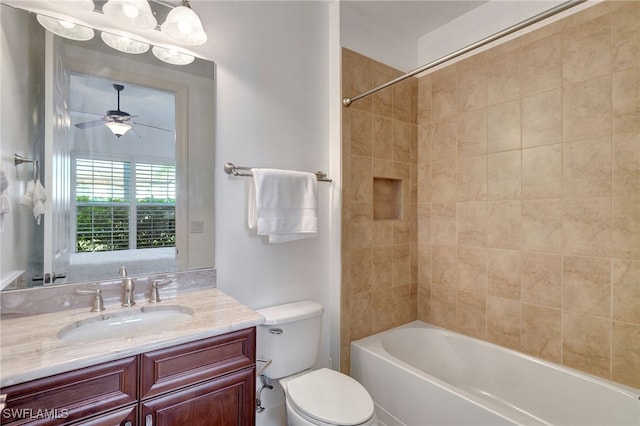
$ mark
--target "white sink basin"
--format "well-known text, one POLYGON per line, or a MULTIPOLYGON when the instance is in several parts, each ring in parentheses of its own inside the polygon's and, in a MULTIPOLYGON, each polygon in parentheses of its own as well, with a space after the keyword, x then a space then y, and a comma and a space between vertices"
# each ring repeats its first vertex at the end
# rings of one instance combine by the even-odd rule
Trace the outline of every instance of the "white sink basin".
POLYGON ((145 307, 123 311, 103 314, 67 325, 58 332, 57 337, 64 341, 72 343, 81 343, 92 342, 114 338, 125 338, 145 335, 170 329, 192 317, 194 313, 192 309, 185 306, 175 305, 162 305, 164 306, 145 307))

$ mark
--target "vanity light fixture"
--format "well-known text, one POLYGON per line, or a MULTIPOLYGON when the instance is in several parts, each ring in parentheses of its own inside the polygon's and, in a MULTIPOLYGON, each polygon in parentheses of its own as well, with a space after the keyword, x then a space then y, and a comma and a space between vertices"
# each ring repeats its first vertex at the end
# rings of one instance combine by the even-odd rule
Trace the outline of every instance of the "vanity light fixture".
POLYGON ((85 41, 92 39, 94 36, 94 30, 67 20, 56 19, 45 15, 38 14, 36 18, 42 26, 51 32, 62 37, 74 40, 85 41))
POLYGON ((136 54, 140 54, 144 53, 148 51, 150 46, 146 43, 138 41, 128 37, 111 34, 112 33, 102 32, 101 37, 105 44, 117 50, 125 53, 136 54))
POLYGON ((177 42, 189 45, 200 45, 206 42, 207 36, 203 29, 202 24, 198 16, 192 9, 188 0, 182 0, 181 5, 174 8, 169 12, 165 21, 161 26, 161 31, 168 36, 177 42))
POLYGON ((116 121, 109 121, 104 124, 112 131, 113 134, 119 138, 129 131, 132 127, 129 123, 116 121))
POLYGON ((195 60, 194 56, 182 53, 172 49, 168 49, 157 46, 153 46, 152 51, 155 56, 159 59, 167 63, 175 65, 185 65, 189 64, 195 60))
POLYGON ((147 0, 109 0, 102 8, 103 13, 108 17, 114 20, 131 26, 138 29, 153 29, 157 26, 157 22, 152 12, 149 4, 147 0))

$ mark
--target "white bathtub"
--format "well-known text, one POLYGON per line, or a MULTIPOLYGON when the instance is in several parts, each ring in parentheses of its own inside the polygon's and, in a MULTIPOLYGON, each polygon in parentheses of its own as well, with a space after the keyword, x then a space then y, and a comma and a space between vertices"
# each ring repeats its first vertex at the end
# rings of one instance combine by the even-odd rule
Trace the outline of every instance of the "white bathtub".
POLYGON ((379 419, 387 425, 410 425, 414 426, 437 425, 561 425, 640 426, 640 408, 639 391, 531 357, 499 346, 442 329, 420 321, 415 322, 351 343, 351 375, 365 386, 374 400, 379 419))

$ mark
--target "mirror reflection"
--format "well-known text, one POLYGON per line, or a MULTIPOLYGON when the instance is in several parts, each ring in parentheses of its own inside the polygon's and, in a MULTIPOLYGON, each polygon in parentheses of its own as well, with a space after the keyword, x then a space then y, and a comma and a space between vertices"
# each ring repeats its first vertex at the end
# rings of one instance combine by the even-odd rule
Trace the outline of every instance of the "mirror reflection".
POLYGON ((2 149, 2 173, 8 186, 5 192, 11 204, 10 212, 2 214, 0 283, 2 290, 116 278, 119 266, 126 266, 130 275, 152 274, 213 266, 213 194, 210 189, 213 176, 214 63, 198 59, 186 66, 170 65, 159 61, 150 54, 134 55, 118 52, 101 43, 99 35, 89 42, 71 41, 46 32, 31 13, 2 4, 2 149), (14 165, 13 154, 38 161, 41 181, 46 193, 45 209, 39 225, 31 209, 19 203, 35 180, 35 168, 28 164, 14 165))

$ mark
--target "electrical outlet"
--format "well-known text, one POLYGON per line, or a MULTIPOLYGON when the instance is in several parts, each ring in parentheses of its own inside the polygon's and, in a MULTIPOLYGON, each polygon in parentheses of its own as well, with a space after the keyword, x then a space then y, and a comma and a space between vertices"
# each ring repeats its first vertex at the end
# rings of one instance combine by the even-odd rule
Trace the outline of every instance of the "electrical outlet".
POLYGON ((204 225, 202 220, 195 220, 190 222, 190 232, 193 233, 203 233, 203 227, 204 225))

